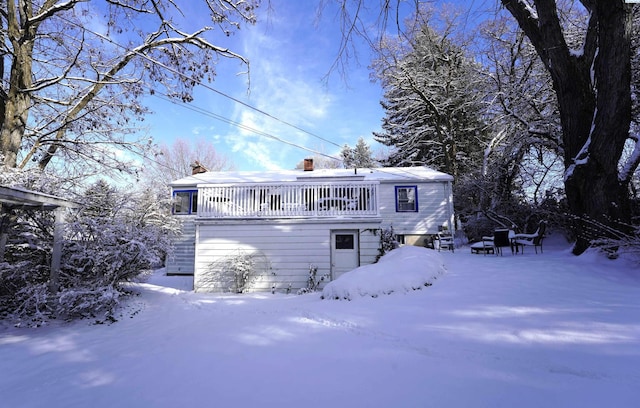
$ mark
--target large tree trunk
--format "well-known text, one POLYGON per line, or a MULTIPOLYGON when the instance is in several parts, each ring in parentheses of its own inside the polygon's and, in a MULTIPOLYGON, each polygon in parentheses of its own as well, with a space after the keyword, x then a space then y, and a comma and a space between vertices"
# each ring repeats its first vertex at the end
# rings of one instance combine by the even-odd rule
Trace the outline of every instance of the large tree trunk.
POLYGON ((7 8, 7 25, 8 38, 12 42, 13 52, 9 81, 9 88, 3 108, 2 126, 0 132, 0 144, 1 152, 4 156, 4 166, 9 167, 16 167, 18 154, 20 150, 28 119, 31 102, 30 89, 33 83, 32 78, 33 52, 35 35, 37 28, 36 24, 26 24, 23 20, 32 15, 31 2, 26 2, 25 7, 21 9, 19 18, 13 2, 9 2, 7 8), (26 27, 19 26, 22 21, 26 27))
POLYGON ((537 10, 536 16, 521 1, 501 0, 505 7, 510 11, 534 46, 551 75, 558 101, 563 131, 565 174, 565 187, 569 209, 576 222, 577 243, 574 248, 574 254, 580 254, 588 248, 592 239, 606 237, 607 227, 595 232, 591 226, 599 224, 617 228, 630 221, 630 206, 628 184, 619 180, 618 165, 628 136, 631 117, 630 80, 631 8, 621 0, 597 0, 582 3, 590 7, 591 17, 582 55, 571 54, 566 44, 554 0, 533 0, 537 10))
MULTIPOLYGON (((12 73, 10 81, 19 83, 19 85, 11 85, 4 106, 4 113, 1 131, 0 132, 1 148, 4 155, 4 164, 8 167, 16 167, 17 163, 17 157, 21 147, 22 139, 24 135, 28 118, 31 100, 29 94, 20 90, 27 88, 24 78, 24 72, 20 73, 15 71, 22 70, 25 66, 19 63, 14 62, 12 68, 12 73)), ((30 70, 26 76, 30 77, 30 70)))
MULTIPOLYGON (((588 155, 580 158, 580 153, 565 158, 565 164, 572 173, 567 174, 565 185, 569 205, 574 215, 580 217, 585 216, 589 218, 578 223, 578 240, 573 252, 578 254, 587 249, 592 238, 607 236, 605 231, 594 231, 590 224, 595 221, 604 225, 618 228, 630 222, 630 205, 628 183, 620 180, 618 166, 629 132, 631 116, 631 96, 630 92, 631 70, 631 13, 621 3, 614 5, 599 0, 596 7, 598 18, 598 48, 593 66, 596 107, 594 112, 588 118, 585 114, 575 117, 589 125, 588 139, 583 148, 588 155), (567 162, 571 157, 576 158, 573 163, 567 162)), ((579 135, 566 134, 565 145, 580 139, 579 135)), ((568 106, 575 101, 565 101, 564 111, 569 110, 568 106)))

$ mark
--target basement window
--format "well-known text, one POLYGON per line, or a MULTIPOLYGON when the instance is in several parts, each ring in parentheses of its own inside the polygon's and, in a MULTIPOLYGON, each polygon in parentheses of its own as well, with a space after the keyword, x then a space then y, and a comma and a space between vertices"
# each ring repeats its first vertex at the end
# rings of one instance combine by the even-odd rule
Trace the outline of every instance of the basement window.
POLYGON ((197 213, 197 190, 179 190, 173 192, 173 214, 180 215, 188 215, 197 213))
POLYGON ((396 204, 396 212, 418 212, 417 190, 417 186, 395 186, 396 204))

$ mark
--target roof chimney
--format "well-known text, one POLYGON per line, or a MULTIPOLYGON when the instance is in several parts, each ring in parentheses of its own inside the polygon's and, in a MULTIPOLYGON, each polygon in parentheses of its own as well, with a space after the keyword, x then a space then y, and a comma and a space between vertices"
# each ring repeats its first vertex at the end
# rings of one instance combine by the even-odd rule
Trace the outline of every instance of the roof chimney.
POLYGON ((192 171, 192 175, 194 175, 207 172, 208 170, 207 168, 198 161, 194 161, 191 165, 192 171))
POLYGON ((311 158, 307 158, 305 159, 304 160, 304 171, 312 171, 314 170, 313 159, 311 158))

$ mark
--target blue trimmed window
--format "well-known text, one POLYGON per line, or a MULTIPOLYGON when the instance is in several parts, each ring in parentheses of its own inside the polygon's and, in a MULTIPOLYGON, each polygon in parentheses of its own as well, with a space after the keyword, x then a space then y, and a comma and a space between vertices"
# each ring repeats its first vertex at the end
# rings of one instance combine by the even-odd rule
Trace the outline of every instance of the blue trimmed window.
POLYGON ((180 215, 188 215, 197 213, 197 190, 177 190, 173 192, 173 214, 180 215))
POLYGON ((417 186, 395 186, 396 206, 396 212, 418 212, 418 203, 417 186))

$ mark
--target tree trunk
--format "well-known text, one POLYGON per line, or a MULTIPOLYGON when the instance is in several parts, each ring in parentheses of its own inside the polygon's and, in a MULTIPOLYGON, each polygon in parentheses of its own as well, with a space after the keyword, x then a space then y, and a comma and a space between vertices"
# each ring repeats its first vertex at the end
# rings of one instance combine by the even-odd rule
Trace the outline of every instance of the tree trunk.
MULTIPOLYGON (((30 102, 30 98, 28 94, 19 91, 9 92, 4 108, 4 116, 2 126, 0 133, 1 147, 4 158, 4 165, 7 167, 16 167, 18 154, 20 150, 22 141, 25 131, 29 113, 30 102)), ((11 86, 12 91, 15 88, 11 86)))
MULTIPOLYGON (((18 17, 14 2, 7 2, 7 27, 8 37, 12 44, 13 50, 9 81, 9 88, 4 106, 4 115, 2 119, 2 127, 0 131, 0 144, 1 152, 4 156, 4 166, 9 167, 17 167, 17 158, 25 132, 31 104, 30 88, 32 87, 32 70, 34 41, 37 28, 37 24, 26 25, 25 16, 18 17), (27 26, 20 27, 21 22, 27 26)), ((25 7, 19 11, 26 14, 29 18, 32 14, 30 2, 27 2, 25 7)))
MULTIPOLYGON (((589 218, 578 222, 578 240, 574 249, 574 254, 580 254, 589 247, 590 240, 597 237, 607 237, 606 231, 596 231, 592 234, 586 233, 593 230, 592 222, 615 228, 622 228, 630 222, 631 211, 628 184, 619 179, 618 164, 628 137, 631 117, 631 96, 630 92, 631 70, 631 12, 620 3, 616 6, 599 0, 596 10, 598 17, 598 48, 593 67, 595 79, 595 111, 588 118, 585 114, 575 117, 589 124, 590 131, 587 143, 587 156, 583 157, 576 155, 575 166, 565 161, 574 172, 567 174, 565 185, 569 206, 575 216, 589 218)), ((579 136, 565 135, 565 143, 576 140, 579 136)))
POLYGON ((554 0, 534 0, 537 12, 537 17, 521 2, 502 0, 503 5, 509 10, 532 43, 551 75, 558 101, 563 133, 565 173, 565 188, 569 209, 575 221, 577 241, 573 253, 580 254, 589 247, 593 238, 606 238, 606 227, 620 228, 621 224, 628 224, 630 219, 630 203, 627 183, 619 180, 618 165, 628 136, 631 117, 630 81, 631 10, 622 0, 595 0, 589 4, 591 15, 582 55, 573 55, 569 50, 564 38, 554 0), (596 232, 590 227, 601 223, 605 227, 596 232))

